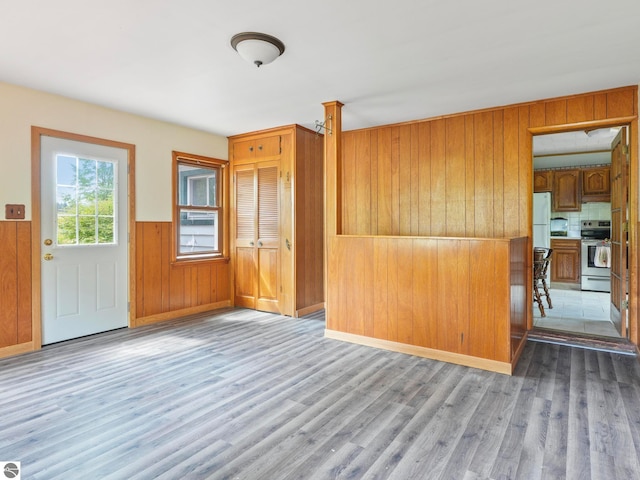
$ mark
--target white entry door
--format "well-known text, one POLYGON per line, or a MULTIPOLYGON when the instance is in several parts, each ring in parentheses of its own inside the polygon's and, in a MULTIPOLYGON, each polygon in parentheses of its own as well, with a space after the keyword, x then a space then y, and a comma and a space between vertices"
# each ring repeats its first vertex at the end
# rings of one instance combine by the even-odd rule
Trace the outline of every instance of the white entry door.
POLYGON ((43 136, 41 140, 41 239, 42 343, 47 344, 128 326, 127 246, 127 150, 58 138, 43 136))

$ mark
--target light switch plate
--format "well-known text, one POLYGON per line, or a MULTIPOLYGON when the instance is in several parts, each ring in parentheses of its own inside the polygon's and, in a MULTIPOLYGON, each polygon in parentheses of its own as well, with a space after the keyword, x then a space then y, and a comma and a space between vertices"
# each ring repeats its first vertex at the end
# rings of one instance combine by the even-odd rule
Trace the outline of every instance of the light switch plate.
POLYGON ((25 219, 25 205, 17 204, 6 204, 5 209, 5 219, 25 219))

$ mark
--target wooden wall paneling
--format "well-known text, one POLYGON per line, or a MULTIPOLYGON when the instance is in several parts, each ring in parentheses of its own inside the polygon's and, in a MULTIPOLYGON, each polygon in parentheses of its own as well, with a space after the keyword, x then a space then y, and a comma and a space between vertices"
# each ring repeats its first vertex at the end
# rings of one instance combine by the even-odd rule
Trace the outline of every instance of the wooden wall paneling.
POLYGON ((140 317, 144 316, 144 298, 145 294, 144 289, 144 279, 145 275, 144 270, 144 262, 145 258, 144 254, 145 250, 145 222, 136 222, 135 226, 136 234, 136 250, 137 254, 135 259, 132 260, 136 263, 136 298, 130 300, 136 304, 136 315, 140 317))
POLYGON ((504 174, 504 114, 503 110, 493 111, 493 149, 494 177, 493 184, 494 188, 493 193, 493 203, 494 207, 493 216, 494 221, 493 232, 497 239, 505 236, 505 228, 504 221, 505 217, 504 174))
POLYGON ((392 218, 393 209, 392 204, 392 181, 391 142, 391 128, 383 128, 378 131, 377 154, 377 172, 378 194, 377 200, 378 224, 378 235, 393 235, 392 218))
POLYGON ((157 314, 163 312, 162 293, 162 239, 162 224, 158 222, 144 222, 142 235, 143 241, 142 249, 138 250, 143 258, 141 271, 142 269, 144 272, 141 290, 143 293, 143 303, 142 307, 139 311, 139 316, 143 317, 157 314))
POLYGON ((493 275, 498 267, 499 259, 496 258, 496 242, 479 240, 470 242, 470 256, 472 260, 472 268, 470 269, 469 308, 471 312, 469 330, 469 337, 472 341, 466 353, 477 357, 493 359, 495 354, 495 336, 496 314, 495 309, 496 297, 493 283, 494 279, 493 275))
POLYGON ((505 288, 509 287, 511 293, 510 300, 510 312, 509 317, 511 322, 506 332, 498 331, 502 336, 499 340, 500 344, 505 343, 510 344, 510 349, 503 353, 501 349, 497 353, 497 360, 513 361, 515 355, 521 347, 526 334, 528 319, 531 315, 532 308, 530 274, 527 273, 527 268, 530 264, 531 251, 528 237, 522 237, 514 240, 504 247, 510 251, 504 253, 510 260, 509 271, 505 278, 509 279, 510 284, 500 287, 505 288))
POLYGON ((504 109, 504 141, 503 145, 504 151, 503 173, 504 185, 504 194, 503 198, 504 212, 504 237, 517 236, 519 229, 520 222, 519 215, 519 141, 519 109, 515 107, 504 109))
POLYGON ((169 273, 169 307, 170 311, 182 309, 190 306, 191 305, 185 302, 185 271, 189 271, 189 267, 177 266, 172 266, 169 273))
POLYGON ((194 268, 197 273, 198 301, 198 305, 202 305, 214 302, 213 301, 212 296, 212 287, 211 280, 212 276, 211 271, 211 264, 201 264, 194 268))
POLYGON ((2 245, 3 252, 0 256, 0 347, 16 345, 18 336, 18 329, 17 314, 18 316, 17 265, 18 248, 17 241, 17 227, 16 222, 10 222, 0 221, 0 245, 2 245))
POLYGON ((342 248, 345 243, 334 236, 326 236, 327 245, 326 252, 331 253, 325 257, 327 272, 325 280, 327 309, 325 315, 326 328, 332 330, 345 331, 340 322, 341 299, 340 296, 341 278, 340 273, 341 261, 345 261, 342 252, 342 248))
POLYGON ((391 238, 388 240, 387 255, 387 282, 388 296, 387 300, 388 320, 388 339, 392 341, 398 341, 398 309, 399 287, 399 274, 405 275, 406 272, 399 273, 398 252, 399 245, 398 238, 391 238))
POLYGON ((374 294, 374 246, 374 238, 363 239, 364 243, 363 269, 361 273, 362 277, 361 281, 363 286, 362 305, 361 307, 364 335, 368 337, 375 337, 374 312, 375 297, 374 294))
POLYGON ((438 276, 439 280, 438 308, 439 312, 438 333, 438 348, 447 351, 457 353, 466 353, 469 337, 469 263, 470 259, 469 252, 469 242, 461 240, 438 240, 438 254, 440 259, 448 259, 444 262, 439 262, 438 276))
POLYGON ((370 246, 371 240, 367 238, 352 239, 348 242, 351 247, 349 251, 349 259, 343 289, 346 293, 345 297, 346 309, 345 314, 348 325, 347 330, 351 333, 359 335, 364 335, 365 331, 365 319, 364 312, 367 295, 368 284, 365 274, 367 270, 366 265, 370 260, 370 246))
POLYGON ((446 236, 465 236, 465 202, 466 198, 465 191, 465 182, 461 180, 466 178, 465 173, 465 119, 463 115, 446 119, 446 168, 445 172, 446 178, 446 236))
MULTIPOLYGON (((476 195, 478 185, 476 185, 476 154, 474 145, 477 132, 474 126, 474 115, 465 115, 465 214, 465 236, 472 237, 477 236, 476 227, 476 206, 477 208, 476 195)), ((483 169, 482 164, 479 169, 483 169)))
POLYGON ((342 211, 343 233, 355 235, 365 233, 357 231, 357 189, 361 180, 357 177, 356 173, 358 169, 356 164, 362 161, 360 153, 355 151, 355 134, 345 134, 343 137, 343 153, 345 159, 350 159, 342 162, 343 201, 341 207, 342 211))
POLYGON ((474 175, 476 185, 474 195, 475 219, 474 217, 475 234, 466 236, 485 237, 493 237, 495 222, 493 217, 495 212, 494 203, 494 179, 493 136, 494 132, 492 111, 473 115, 474 129, 474 155, 477 168, 474 175))
POLYGON ((370 131, 360 131, 355 133, 353 143, 355 147, 355 155, 351 158, 356 158, 355 167, 355 174, 353 180, 355 183, 355 213, 356 218, 355 233, 359 235, 371 235, 371 166, 370 135, 370 131))
POLYGON ((389 239, 383 238, 376 238, 373 244, 373 292, 374 306, 373 311, 374 337, 381 339, 390 339, 388 320, 389 320, 389 312, 388 307, 389 301, 388 276, 389 265, 388 261, 389 239))
POLYGON ((436 348, 436 337, 438 318, 437 306, 438 284, 438 255, 437 240, 432 238, 426 239, 414 239, 413 246, 413 273, 412 278, 413 298, 413 344, 429 348, 436 348))
POLYGON ((636 113, 637 105, 635 102, 634 93, 633 89, 618 89, 606 93, 607 101, 607 118, 614 118, 619 117, 632 116, 636 113))
POLYGON ((447 231, 446 206, 446 138, 445 120, 441 119, 430 122, 431 130, 431 146, 430 150, 431 154, 430 160, 431 172, 430 178, 431 186, 430 191, 431 195, 430 199, 431 203, 431 216, 430 235, 435 236, 445 236, 447 231))
POLYGON ((161 308, 163 312, 171 311, 170 302, 170 279, 171 249, 173 243, 171 239, 172 229, 172 224, 169 222, 162 222, 162 250, 160 259, 161 265, 161 284, 160 284, 162 303, 161 308))
POLYGON ((400 192, 401 184, 400 171, 401 165, 400 156, 400 138, 401 130, 398 126, 391 129, 391 162, 390 166, 391 180, 390 200, 391 210, 391 235, 400 235, 401 228, 400 224, 401 200, 401 196, 400 192))
POLYGON ((597 93, 593 94, 594 104, 594 120, 601 120, 607 118, 607 93, 597 93))
POLYGON ((431 122, 420 122, 418 126, 419 128, 419 171, 418 175, 419 179, 419 235, 424 236, 431 235, 431 137, 431 122))
POLYGON ((538 102, 530 105, 530 125, 533 127, 541 127, 546 125, 545 118, 545 102, 538 102))
MULTIPOLYGON (((578 96, 567 99, 567 123, 576 123, 594 120, 594 99, 593 95, 585 95, 581 96, 578 96)), ((534 126, 541 126, 539 125, 531 125, 534 126)))
POLYGON ((511 361, 510 351, 511 341, 510 323, 506 321, 500 321, 500 319, 509 319, 512 311, 512 298, 514 290, 511 287, 511 279, 510 275, 511 269, 511 263, 517 260, 510 256, 510 246, 512 242, 497 242, 494 244, 495 254, 495 269, 492 278, 492 287, 497 292, 509 292, 509 295, 495 295, 494 314, 495 321, 493 331, 495 349, 493 359, 500 361, 507 362, 511 361))
POLYGON ((532 153, 532 135, 528 132, 529 124, 529 106, 521 106, 519 109, 519 126, 518 155, 519 168, 518 172, 519 190, 518 198, 519 212, 519 229, 515 236, 519 237, 532 235, 532 221, 531 216, 533 208, 533 194, 532 190, 533 182, 532 153))
POLYGON ((399 167, 398 175, 399 183, 398 194, 399 200, 398 209, 398 223, 399 225, 398 234, 405 236, 411 235, 412 217, 412 178, 413 174, 412 169, 412 138, 411 134, 412 130, 411 125, 398 126, 398 152, 399 156, 398 169, 399 167))
POLYGON ((420 139, 419 133, 420 131, 420 126, 417 122, 411 125, 411 149, 410 153, 411 165, 411 177, 410 181, 411 189, 410 211, 411 219, 410 235, 416 236, 420 235, 420 217, 421 213, 420 204, 420 139))
POLYGON ((376 235, 380 234, 378 224, 379 224, 378 213, 379 192, 378 187, 379 183, 378 166, 378 130, 372 130, 370 134, 371 169, 370 181, 371 183, 371 202, 370 213, 371 217, 370 222, 371 234, 376 235))
POLYGON ((31 248, 31 222, 17 222, 16 226, 17 230, 17 283, 17 343, 20 344, 33 341, 32 308, 32 281, 31 269, 32 265, 31 248))
POLYGON ((398 306, 397 341, 407 344, 414 344, 413 329, 413 286, 412 288, 414 263, 421 260, 413 256, 413 251, 414 239, 410 238, 397 239, 398 245, 398 255, 397 259, 398 279, 398 306))
POLYGON ((567 123, 567 103, 566 99, 559 99, 545 102, 545 119, 546 125, 559 125, 567 123))

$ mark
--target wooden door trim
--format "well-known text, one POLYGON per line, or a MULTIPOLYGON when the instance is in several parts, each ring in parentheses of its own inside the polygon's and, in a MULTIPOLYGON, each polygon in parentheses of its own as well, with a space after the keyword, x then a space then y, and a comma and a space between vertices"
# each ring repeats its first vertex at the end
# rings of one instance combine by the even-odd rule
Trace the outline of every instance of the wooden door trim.
POLYGON ((46 136, 123 149, 127 151, 128 174, 128 183, 127 187, 128 195, 128 264, 129 274, 128 279, 129 311, 128 326, 132 327, 132 319, 136 318, 136 299, 135 282, 136 277, 135 244, 135 145, 127 143, 35 126, 31 126, 31 179, 32 225, 31 232, 32 254, 32 337, 33 349, 39 349, 42 345, 41 304, 41 242, 40 238, 41 206, 41 137, 46 136))

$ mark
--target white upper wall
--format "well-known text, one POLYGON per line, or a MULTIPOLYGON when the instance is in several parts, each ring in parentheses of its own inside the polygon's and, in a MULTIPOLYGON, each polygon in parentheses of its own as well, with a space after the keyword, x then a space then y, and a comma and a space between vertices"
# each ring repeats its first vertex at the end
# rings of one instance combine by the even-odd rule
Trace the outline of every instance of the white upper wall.
POLYGON ((228 138, 196 130, 109 109, 71 99, 0 82, 0 213, 4 219, 4 204, 26 204, 26 219, 31 220, 31 127, 35 126, 91 136, 135 145, 136 155, 136 193, 136 221, 172 221, 172 189, 171 180, 172 150, 224 159, 228 159, 228 138))

